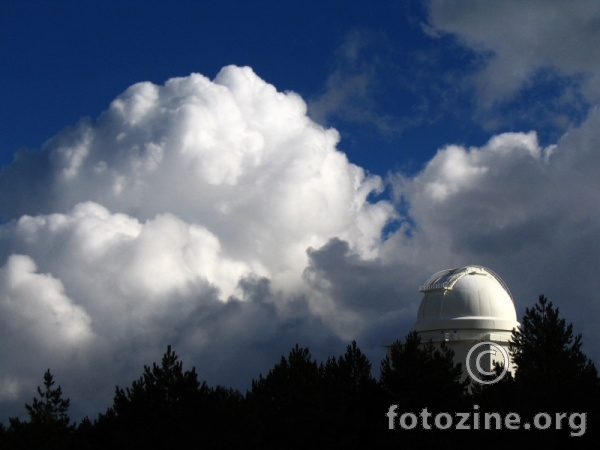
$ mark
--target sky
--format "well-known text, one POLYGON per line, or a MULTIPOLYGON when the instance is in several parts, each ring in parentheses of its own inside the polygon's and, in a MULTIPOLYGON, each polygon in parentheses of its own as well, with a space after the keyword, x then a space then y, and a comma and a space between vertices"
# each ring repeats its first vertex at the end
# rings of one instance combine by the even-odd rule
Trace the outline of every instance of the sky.
POLYGON ((70 401, 72 418, 95 417, 112 403, 115 386, 127 387, 171 345, 187 368, 195 367, 200 379, 245 391, 260 373, 264 374, 297 343, 308 348, 318 361, 341 354, 354 338, 370 359, 377 374, 386 343, 405 337, 414 322, 421 296, 417 288, 438 270, 474 264, 486 266, 501 276, 511 290, 519 319, 544 293, 583 337, 583 351, 600 363, 599 297, 600 205, 600 4, 596 1, 325 1, 30 1, 0 0, 0 339, 0 420, 25 415, 24 402, 30 402, 48 367, 70 401))

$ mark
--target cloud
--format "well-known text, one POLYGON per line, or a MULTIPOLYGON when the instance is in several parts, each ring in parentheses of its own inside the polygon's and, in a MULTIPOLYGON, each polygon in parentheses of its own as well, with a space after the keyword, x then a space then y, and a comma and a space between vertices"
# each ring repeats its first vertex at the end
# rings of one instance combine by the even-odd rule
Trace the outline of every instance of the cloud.
POLYGON ((390 57, 391 47, 385 37, 367 29, 356 29, 347 33, 337 52, 335 65, 328 77, 323 91, 309 102, 309 113, 318 123, 328 123, 335 119, 354 124, 372 126, 384 135, 397 135, 412 121, 407 118, 399 118, 382 111, 378 106, 379 98, 382 94, 382 82, 386 73, 393 69, 393 63, 390 57))
POLYGON ((2 329, 28 329, 39 335, 40 342, 50 350, 56 350, 72 344, 83 344, 91 338, 90 326, 90 318, 81 308, 73 304, 71 300, 64 295, 64 288, 61 282, 50 275, 37 273, 37 267, 30 257, 22 255, 13 254, 8 259, 7 264, 0 269, 0 284, 3 290, 1 294, 4 325, 2 329))
POLYGON ((598 281, 591 273, 597 265, 596 256, 600 239, 600 201, 595 194, 598 190, 598 147, 600 114, 595 109, 579 128, 573 129, 554 145, 541 148, 535 133, 506 133, 494 136, 482 147, 447 146, 439 151, 420 173, 412 177, 397 175, 394 182, 396 196, 410 205, 407 211, 413 224, 409 238, 399 232, 384 244, 380 255, 396 255, 402 262, 408 254, 417 266, 430 268, 455 267, 472 263, 484 264, 501 274, 513 292, 520 314, 543 292, 560 306, 563 313, 586 333, 584 338, 593 348, 594 355, 598 354, 596 343, 600 337, 593 323, 593 315, 581 311, 598 311, 598 281))
POLYGON ((600 112, 593 110, 584 122, 551 145, 541 145, 535 132, 498 134, 480 147, 447 144, 416 175, 391 174, 394 199, 379 199, 385 181, 367 174, 337 150, 338 133, 314 123, 306 114, 306 103, 295 93, 281 93, 247 68, 225 67, 213 81, 200 75, 171 79, 161 86, 141 82, 124 91, 97 120, 85 119, 53 136, 39 151, 22 152, 0 174, 0 213, 5 221, 0 227, 0 333, 6 345, 0 351, 0 406, 5 416, 20 414, 48 366, 73 402, 73 417, 94 416, 110 404, 115 385, 125 386, 140 375, 143 365, 159 360, 168 343, 207 382, 248 389, 251 378, 265 372, 296 343, 307 346, 318 359, 342 353, 350 339, 356 338, 377 369, 384 343, 405 336, 416 316, 419 300, 418 286, 437 270, 479 263, 499 273, 511 288, 520 314, 544 292, 584 336, 588 354, 597 360, 599 333, 594 321, 598 310, 597 258, 600 240, 598 185, 600 112))
POLYGON ((419 173, 408 175, 397 173, 391 176, 400 222, 399 228, 382 243, 376 259, 366 260, 353 253, 343 241, 333 240, 323 247, 309 251, 311 261, 304 274, 315 291, 329 299, 346 315, 367 318, 358 334, 374 347, 383 340, 403 337, 414 319, 420 296, 416 288, 430 275, 441 269, 476 264, 487 266, 501 275, 513 292, 519 316, 543 293, 559 307, 564 317, 575 324, 575 331, 584 335, 585 351, 597 361, 600 351, 596 343, 600 338, 595 322, 600 306, 597 292, 600 288, 596 275, 600 236, 600 200, 597 195, 599 175, 600 111, 594 108, 580 127, 573 127, 554 144, 542 146, 535 131, 493 135, 486 144, 478 147, 450 144, 440 149, 419 173))
POLYGON ((4 343, 0 356, 0 402, 16 403, 23 395, 33 392, 33 384, 29 375, 35 369, 52 364, 56 366, 75 362, 81 365, 83 353, 89 351, 95 337, 91 325, 92 319, 83 308, 66 295, 63 283, 50 273, 41 273, 31 257, 19 254, 11 254, 0 269, 0 337, 4 343))
MULTIPOLYGON (((199 74, 168 80, 162 87, 146 82, 135 84, 115 99, 97 120, 85 119, 48 140, 39 151, 22 151, 0 173, 0 214, 5 221, 0 230, 0 307, 3 313, 2 331, 17 347, 0 352, 3 397, 15 399, 15 377, 31 388, 48 366, 60 366, 56 379, 77 394, 79 413, 95 414, 108 404, 115 383, 127 384, 139 374, 134 370, 158 359, 168 343, 190 364, 203 364, 198 373, 211 381, 243 387, 296 343, 320 343, 323 352, 346 345, 340 332, 347 320, 322 297, 316 297, 302 274, 309 263, 308 248, 319 248, 333 238, 343 240, 352 252, 364 259, 376 258, 385 225, 397 215, 391 202, 371 199, 384 189, 381 178, 368 175, 336 149, 338 132, 321 127, 306 116, 306 103, 296 94, 279 92, 255 74, 250 68, 225 67, 213 81, 199 74), (50 357, 59 349, 64 359, 50 357), (87 387, 77 379, 91 380, 87 387)), ((365 321, 353 319, 354 330, 359 330, 365 321)))
POLYGON ((481 69, 468 79, 475 84, 481 114, 490 125, 500 120, 489 112, 511 101, 510 115, 520 115, 519 109, 528 109, 528 116, 551 116, 547 119, 564 130, 565 110, 571 112, 569 122, 574 120, 575 113, 582 119, 588 106, 600 100, 599 62, 600 58, 600 5, 593 0, 573 2, 551 1, 475 1, 455 2, 443 0, 435 0, 429 4, 429 24, 425 27, 433 33, 454 35, 460 43, 474 51, 482 62, 481 69), (553 100, 540 103, 540 94, 553 92, 553 100), (530 96, 525 104, 515 103, 515 98, 524 93, 530 96))
POLYGON ((24 214, 66 212, 81 202, 93 201, 111 210, 146 220, 168 211, 189 223, 198 223, 217 234, 226 256, 247 260, 258 273, 265 273, 264 260, 291 271, 308 246, 321 244, 331 237, 341 236, 366 253, 378 242, 380 226, 390 217, 392 207, 384 202, 374 204, 364 201, 369 194, 383 188, 378 177, 367 177, 362 169, 349 163, 345 155, 335 149, 338 139, 337 131, 324 129, 306 117, 306 105, 297 94, 279 92, 259 78, 248 68, 229 67, 222 70, 213 82, 200 75, 170 80, 163 86, 141 83, 134 85, 112 103, 110 107, 95 123, 85 120, 49 140, 39 152, 20 154, 12 165, 4 168, 0 181, 0 208, 5 219, 17 218, 24 214))

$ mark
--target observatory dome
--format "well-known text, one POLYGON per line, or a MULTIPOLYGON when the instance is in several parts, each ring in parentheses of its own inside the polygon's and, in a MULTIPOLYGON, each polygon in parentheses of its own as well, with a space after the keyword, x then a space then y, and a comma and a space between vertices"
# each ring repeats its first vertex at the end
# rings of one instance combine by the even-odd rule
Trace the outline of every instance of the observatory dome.
POLYGON ((500 277, 487 268, 479 266, 468 266, 460 268, 445 270, 435 274, 419 289, 424 295, 421 302, 415 327, 416 332, 422 332, 463 329, 497 331, 509 331, 519 325, 516 319, 516 312, 510 291, 500 277))

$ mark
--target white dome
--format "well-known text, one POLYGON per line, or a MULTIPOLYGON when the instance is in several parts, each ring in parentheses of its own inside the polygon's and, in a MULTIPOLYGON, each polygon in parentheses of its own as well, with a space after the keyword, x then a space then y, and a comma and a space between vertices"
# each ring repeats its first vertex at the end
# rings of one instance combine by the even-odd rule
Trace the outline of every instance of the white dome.
POLYGON ((502 330, 508 331, 518 325, 516 318, 516 312, 510 292, 500 277, 490 270, 480 266, 468 266, 463 268, 445 270, 434 274, 419 290, 425 294, 421 302, 415 327, 416 331, 426 331, 459 328, 502 330))

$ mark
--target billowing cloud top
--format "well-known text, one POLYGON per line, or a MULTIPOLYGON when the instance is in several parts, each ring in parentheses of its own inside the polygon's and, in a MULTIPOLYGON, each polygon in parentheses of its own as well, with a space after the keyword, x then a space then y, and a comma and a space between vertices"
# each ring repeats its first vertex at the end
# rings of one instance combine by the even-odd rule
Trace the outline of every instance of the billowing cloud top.
MULTIPOLYGON (((189 340, 189 352, 197 354, 216 337, 208 336, 204 316, 215 314, 222 318, 227 308, 250 308, 238 302, 268 302, 275 328, 303 309, 301 318, 311 317, 335 331, 322 331, 333 336, 349 336, 363 325, 359 317, 340 310, 333 301, 311 295, 302 274, 309 263, 308 249, 320 247, 334 237, 349 244, 350 251, 368 259, 377 256, 383 226, 396 215, 389 201, 369 202, 366 197, 383 189, 380 177, 367 175, 335 148, 340 136, 334 129, 325 129, 306 117, 306 104, 296 93, 282 93, 255 75, 249 67, 224 67, 213 82, 200 74, 170 80, 161 87, 148 82, 132 85, 95 121, 85 120, 53 137, 37 152, 21 151, 0 175, 0 211, 5 220, 0 245, 2 261, 0 307, 5 341, 18 342, 19 349, 0 356, 7 387, 2 397, 10 397, 19 387, 15 380, 34 381, 25 370, 33 353, 49 348, 42 365, 56 365, 55 349, 68 361, 76 354, 85 359, 142 345, 155 351, 171 340, 189 340)), ((257 337, 246 317, 231 320, 218 334, 238 334, 237 339, 253 341, 257 337)))
MULTIPOLYGON (((170 80, 162 87, 148 82, 136 84, 112 102, 110 107, 94 124, 85 119, 72 129, 66 130, 47 142, 41 152, 17 155, 16 161, 2 172, 1 209, 5 218, 60 212, 78 229, 80 221, 92 218, 122 224, 105 230, 107 241, 98 242, 99 248, 111 244, 113 233, 143 240, 147 229, 166 226, 167 219, 156 215, 169 213, 194 226, 179 243, 179 228, 172 231, 174 248, 199 245, 189 269, 196 272, 198 258, 220 258, 232 262, 220 275, 208 276, 208 281, 222 288, 224 298, 231 294, 238 278, 245 273, 286 277, 293 283, 306 261, 306 248, 321 245, 333 236, 346 239, 362 254, 372 253, 378 243, 381 227, 393 214, 391 206, 383 201, 373 205, 366 201, 367 195, 382 188, 380 178, 365 176, 362 169, 349 163, 344 154, 336 150, 337 131, 324 129, 307 118, 305 102, 294 93, 281 93, 255 75, 250 68, 225 67, 212 82, 199 74, 170 80), (152 220, 144 225, 128 223, 121 217, 110 220, 91 206, 75 208, 77 204, 90 201, 143 221, 152 220)), ((34 234, 54 219, 38 217, 25 227, 34 234)), ((204 264, 223 267, 219 262, 206 260, 204 264)), ((156 232, 163 237, 169 230, 156 232)))

